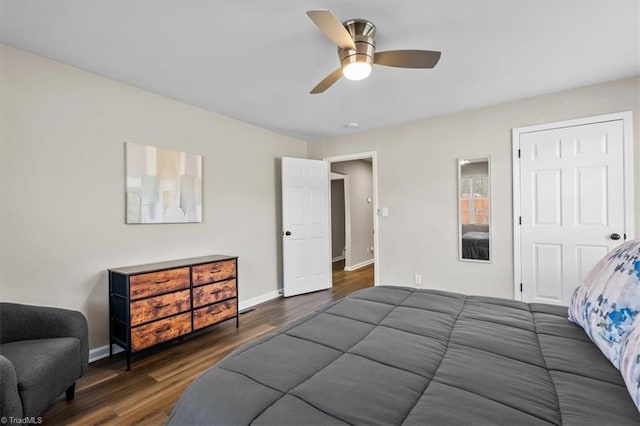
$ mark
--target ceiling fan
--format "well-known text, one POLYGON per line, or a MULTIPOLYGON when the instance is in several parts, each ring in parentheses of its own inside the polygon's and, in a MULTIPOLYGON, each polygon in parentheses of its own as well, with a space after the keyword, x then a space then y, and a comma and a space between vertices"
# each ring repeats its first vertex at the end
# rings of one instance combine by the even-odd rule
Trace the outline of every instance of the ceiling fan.
POLYGON ((311 90, 310 94, 317 94, 325 91, 342 77, 352 80, 360 80, 369 76, 373 64, 404 68, 433 68, 438 62, 442 53, 438 51, 416 50, 397 50, 376 52, 374 39, 376 28, 372 22, 362 19, 354 19, 348 20, 343 23, 329 10, 311 10, 306 13, 323 33, 338 46, 338 51, 341 67, 334 71, 326 77, 311 90))

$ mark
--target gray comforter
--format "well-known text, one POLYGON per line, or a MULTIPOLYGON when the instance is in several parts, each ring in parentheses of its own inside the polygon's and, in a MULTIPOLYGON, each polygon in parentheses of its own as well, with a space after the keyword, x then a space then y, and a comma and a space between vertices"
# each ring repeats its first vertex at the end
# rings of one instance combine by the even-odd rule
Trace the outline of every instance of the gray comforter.
POLYGON ((494 298, 467 296, 446 292, 382 286, 360 291, 278 332, 239 349, 199 377, 186 391, 176 406, 168 422, 173 425, 204 424, 342 425, 346 424, 425 425, 639 425, 640 417, 618 372, 592 343, 580 328, 567 320, 566 308, 494 298))

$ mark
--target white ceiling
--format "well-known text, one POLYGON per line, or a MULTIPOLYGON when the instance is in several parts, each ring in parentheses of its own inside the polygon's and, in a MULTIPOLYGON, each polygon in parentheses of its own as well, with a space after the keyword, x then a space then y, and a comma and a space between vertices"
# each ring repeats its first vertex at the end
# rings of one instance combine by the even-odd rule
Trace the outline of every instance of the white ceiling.
POLYGON ((640 74, 640 12, 639 1, 291 1, 131 0, 1 0, 0 40, 4 43, 203 108, 288 135, 310 141, 361 131, 640 74), (442 50, 443 56, 434 70, 413 70, 376 66, 368 79, 356 83, 342 79, 322 95, 309 95, 309 90, 338 66, 336 49, 304 14, 309 9, 330 8, 340 19, 367 18, 377 26, 377 50, 406 49, 442 50), (346 122, 360 122, 358 130, 345 128, 346 122))

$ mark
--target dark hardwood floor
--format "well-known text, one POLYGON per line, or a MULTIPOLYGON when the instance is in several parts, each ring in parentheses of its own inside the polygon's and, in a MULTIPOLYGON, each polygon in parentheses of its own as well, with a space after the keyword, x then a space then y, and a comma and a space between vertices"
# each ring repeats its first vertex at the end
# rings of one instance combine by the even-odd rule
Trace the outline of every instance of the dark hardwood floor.
POLYGON ((288 298, 281 298, 256 306, 254 310, 241 315, 239 328, 235 328, 235 320, 214 326, 202 333, 175 344, 171 344, 144 356, 132 358, 132 371, 126 372, 126 362, 124 356, 116 356, 112 359, 104 359, 91 364, 87 374, 77 382, 75 401, 66 402, 63 395, 43 414, 44 424, 68 424, 89 425, 108 424, 119 425, 142 424, 157 425, 164 424, 173 407, 183 392, 196 376, 211 366, 237 347, 267 333, 271 332, 359 289, 373 286, 374 267, 371 265, 352 272, 343 271, 344 262, 335 262, 333 274, 334 285, 332 289, 288 298))

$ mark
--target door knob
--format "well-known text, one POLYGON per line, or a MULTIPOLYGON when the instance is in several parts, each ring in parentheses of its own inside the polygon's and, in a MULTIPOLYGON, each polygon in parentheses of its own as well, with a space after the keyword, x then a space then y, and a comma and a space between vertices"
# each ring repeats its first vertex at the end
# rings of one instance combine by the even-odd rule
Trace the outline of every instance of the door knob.
POLYGON ((620 234, 616 233, 612 233, 610 236, 611 239, 614 240, 619 240, 621 238, 620 234))
POLYGON ((289 231, 287 231, 285 232, 284 233, 285 236, 290 236, 291 234, 291 232, 289 231))

